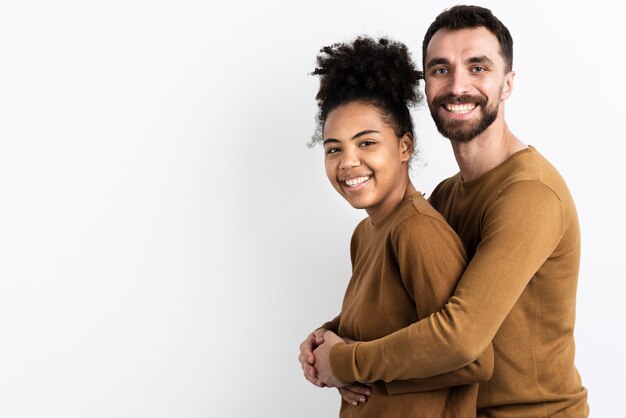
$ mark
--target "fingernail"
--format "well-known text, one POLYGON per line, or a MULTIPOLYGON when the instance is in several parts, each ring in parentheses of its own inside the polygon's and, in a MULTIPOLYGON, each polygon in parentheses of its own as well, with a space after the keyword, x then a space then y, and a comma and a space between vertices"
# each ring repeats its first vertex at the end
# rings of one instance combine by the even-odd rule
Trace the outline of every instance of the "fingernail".
POLYGON ((369 391, 365 391, 365 395, 368 396, 372 395, 371 394, 371 392, 369 391))
POLYGON ((361 402, 365 402, 366 399, 364 397, 360 397, 359 400, 361 402))

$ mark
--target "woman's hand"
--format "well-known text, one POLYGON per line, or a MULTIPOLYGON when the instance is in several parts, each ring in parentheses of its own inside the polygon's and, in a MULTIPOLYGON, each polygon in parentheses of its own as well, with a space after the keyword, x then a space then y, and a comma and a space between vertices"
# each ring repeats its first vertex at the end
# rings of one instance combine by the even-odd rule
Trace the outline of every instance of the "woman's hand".
POLYGON ((344 342, 344 340, 331 331, 326 331, 324 334, 324 343, 320 345, 315 349, 314 354, 315 362, 314 366, 317 371, 317 378, 328 387, 341 387, 346 386, 339 382, 333 374, 330 364, 330 352, 333 346, 341 342, 344 342))
POLYGON ((355 383, 346 387, 337 388, 343 400, 350 404, 354 406, 367 402, 368 398, 372 394, 371 387, 360 383, 355 383))

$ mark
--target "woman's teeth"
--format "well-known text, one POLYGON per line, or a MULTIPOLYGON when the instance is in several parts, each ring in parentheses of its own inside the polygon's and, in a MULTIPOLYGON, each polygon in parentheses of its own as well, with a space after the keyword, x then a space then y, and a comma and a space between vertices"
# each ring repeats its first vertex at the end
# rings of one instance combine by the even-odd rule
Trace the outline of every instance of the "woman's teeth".
POLYGON ((355 187, 361 184, 370 179, 370 177, 368 176, 360 176, 362 177, 357 177, 345 180, 344 183, 349 187, 355 187))

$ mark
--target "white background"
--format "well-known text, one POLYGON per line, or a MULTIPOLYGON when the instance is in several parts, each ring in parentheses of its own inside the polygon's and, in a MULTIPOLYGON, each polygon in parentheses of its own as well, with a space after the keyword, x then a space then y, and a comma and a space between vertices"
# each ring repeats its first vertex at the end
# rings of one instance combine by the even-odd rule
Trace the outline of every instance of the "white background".
MULTIPOLYGON (((354 38, 357 34, 384 35, 406 42, 419 62, 423 32, 439 12, 454 2, 334 1, 298 2, 123 1, 0 1, 0 417, 325 417, 337 415, 339 400, 335 390, 315 388, 303 379, 297 360, 298 345, 308 332, 337 313, 349 274, 348 242, 353 228, 365 214, 350 207, 326 182, 320 148, 305 147, 314 130, 316 79, 310 75, 321 46, 354 38)), ((505 107, 512 131, 551 160, 565 177, 577 202, 583 236, 583 253, 578 295, 577 365, 588 389, 592 417, 615 417, 622 412, 626 354, 624 285, 625 189, 623 181, 626 104, 623 16, 614 2, 482 1, 511 29, 515 42, 516 89, 505 107)), ((425 107, 414 111, 422 156, 411 173, 417 187, 428 195, 437 183, 457 170, 448 142, 437 133, 425 107)))

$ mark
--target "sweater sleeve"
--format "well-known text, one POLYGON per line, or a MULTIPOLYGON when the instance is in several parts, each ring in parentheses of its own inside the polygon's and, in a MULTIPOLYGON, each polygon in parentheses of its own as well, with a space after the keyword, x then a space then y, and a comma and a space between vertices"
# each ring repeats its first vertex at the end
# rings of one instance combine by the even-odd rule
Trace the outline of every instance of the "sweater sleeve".
POLYGON ((491 343, 479 358, 462 368, 446 373, 426 378, 399 380, 385 383, 386 388, 388 393, 392 395, 405 393, 431 391, 453 386, 464 385, 488 381, 493 373, 494 363, 494 351, 491 343))
POLYGON ((391 381, 431 377, 462 368, 475 360, 486 350, 497 331, 530 280, 554 250, 562 235, 562 211, 561 202, 552 190, 538 181, 517 182, 501 192, 483 216, 482 239, 473 258, 461 278, 453 295, 441 310, 409 326, 376 340, 351 344, 337 344, 331 351, 331 364, 336 377, 342 382, 371 382, 377 380, 391 381))

